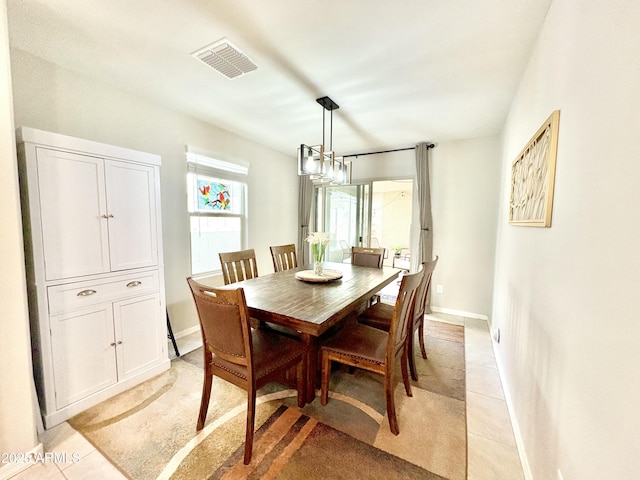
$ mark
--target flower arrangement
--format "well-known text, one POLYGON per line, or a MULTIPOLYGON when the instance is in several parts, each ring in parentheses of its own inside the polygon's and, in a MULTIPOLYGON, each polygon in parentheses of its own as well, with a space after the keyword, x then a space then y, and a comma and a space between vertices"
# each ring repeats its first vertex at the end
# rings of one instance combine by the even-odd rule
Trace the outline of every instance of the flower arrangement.
POLYGON ((322 263, 324 260, 326 246, 329 242, 329 235, 323 232, 311 232, 307 238, 305 239, 311 246, 314 263, 314 273, 318 275, 322 275, 322 263))

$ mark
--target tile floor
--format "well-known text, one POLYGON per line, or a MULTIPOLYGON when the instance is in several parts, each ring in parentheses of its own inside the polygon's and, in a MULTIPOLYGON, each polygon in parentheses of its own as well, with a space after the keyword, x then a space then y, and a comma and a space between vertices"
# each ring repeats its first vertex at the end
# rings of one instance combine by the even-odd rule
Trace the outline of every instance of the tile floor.
MULTIPOLYGON (((436 313, 427 318, 465 326, 466 390, 468 452, 468 480, 518 480, 524 477, 510 422, 506 403, 495 360, 487 321, 436 313)), ((12 480, 77 480, 92 479, 119 480, 127 478, 97 451, 88 441, 65 422, 43 434, 41 438, 45 451, 53 453, 55 461, 36 464, 12 478, 12 480)), ((200 332, 177 340, 181 354, 192 350, 201 345, 200 332)), ((169 351, 173 356, 173 347, 169 343, 169 351)))

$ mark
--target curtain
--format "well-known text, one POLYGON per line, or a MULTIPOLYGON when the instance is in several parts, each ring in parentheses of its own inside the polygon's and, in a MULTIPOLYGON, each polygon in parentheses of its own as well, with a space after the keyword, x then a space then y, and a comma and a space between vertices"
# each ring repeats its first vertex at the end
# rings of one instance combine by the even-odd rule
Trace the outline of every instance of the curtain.
MULTIPOLYGON (((433 258, 433 242, 432 219, 430 189, 429 170, 429 149, 426 143, 418 143, 415 148, 419 216, 419 224, 418 249, 415 255, 412 255, 412 270, 416 272, 420 264, 433 258)), ((426 313, 431 313, 430 306, 430 298, 427 299, 426 313)))
POLYGON ((309 234, 309 226, 314 187, 312 182, 309 176, 299 176, 299 194, 298 217, 299 228, 298 239, 298 265, 304 265, 310 263, 309 244, 305 240, 309 234))

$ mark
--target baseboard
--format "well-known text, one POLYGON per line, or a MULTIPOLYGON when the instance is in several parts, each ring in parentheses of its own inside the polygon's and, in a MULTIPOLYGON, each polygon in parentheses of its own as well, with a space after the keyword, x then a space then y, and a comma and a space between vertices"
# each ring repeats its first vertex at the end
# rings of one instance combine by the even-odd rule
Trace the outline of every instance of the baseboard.
POLYGON ((195 325, 195 326, 182 330, 179 332, 174 332, 174 338, 177 339, 185 337, 198 332, 200 331, 200 327, 199 325, 195 325))
POLYGON ((533 476, 526 452, 522 435, 515 413, 511 398, 509 385, 505 378, 503 366, 496 347, 496 343, 492 341, 492 345, 500 379, 503 387, 503 391, 516 443, 525 479, 526 480, 533 480, 533 476))
MULTIPOLYGON (((38 443, 38 445, 28 452, 24 452, 24 457, 15 459, 18 461, 12 463, 12 459, 8 457, 7 461, 10 463, 5 463, 0 469, 0 480, 7 480, 12 477, 27 469, 36 463, 36 459, 40 459, 43 458, 43 447, 42 443, 38 443)), ((17 454, 15 455, 23 455, 23 453, 17 454)))
POLYGON ((480 314, 451 309, 442 307, 431 306, 432 313, 433 312, 441 313, 459 316, 467 318, 472 318, 477 319, 484 320, 488 321, 489 319, 487 315, 480 314))

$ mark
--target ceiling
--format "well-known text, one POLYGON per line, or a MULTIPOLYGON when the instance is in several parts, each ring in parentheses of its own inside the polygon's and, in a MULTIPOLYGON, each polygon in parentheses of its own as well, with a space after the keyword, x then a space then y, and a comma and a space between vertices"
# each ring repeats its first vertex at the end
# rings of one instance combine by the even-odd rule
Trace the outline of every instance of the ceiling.
POLYGON ((333 147, 339 155, 411 146, 420 141, 440 142, 499 134, 551 0, 233 0, 7 0, 10 45, 66 68, 146 98, 292 155, 299 144, 322 144, 322 108, 314 99, 328 95, 341 107, 333 112, 333 147), (231 80, 193 58, 191 53, 226 36, 258 66, 257 70, 231 80))

